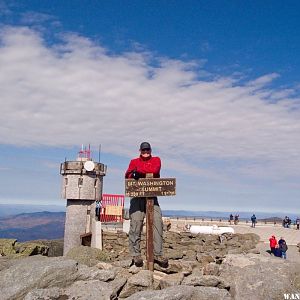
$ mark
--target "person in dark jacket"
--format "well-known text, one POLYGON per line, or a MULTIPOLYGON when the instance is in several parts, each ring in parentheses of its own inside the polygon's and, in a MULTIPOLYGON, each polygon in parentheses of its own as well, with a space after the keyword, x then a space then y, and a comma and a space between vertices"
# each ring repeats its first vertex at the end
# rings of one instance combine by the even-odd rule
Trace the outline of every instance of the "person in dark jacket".
MULTIPOLYGON (((143 261, 141 255, 141 251, 140 246, 141 236, 144 220, 146 213, 146 197, 133 197, 130 202, 129 215, 130 219, 129 240, 129 247, 131 255, 132 255, 134 264, 139 267, 143 267, 143 261)), ((132 178, 136 180, 146 177, 146 174, 152 174, 154 178, 160 178, 161 161, 159 157, 152 156, 152 152, 151 145, 147 142, 142 142, 139 149, 140 153, 139 157, 131 160, 125 174, 125 178, 132 178)), ((154 262, 165 268, 168 266, 168 262, 167 258, 163 257, 163 225, 161 209, 160 208, 157 197, 155 197, 154 200, 153 241, 154 245, 154 262)))
POLYGON ((286 253, 288 249, 288 247, 285 240, 283 239, 282 238, 280 245, 279 243, 279 248, 281 252, 281 257, 285 259, 286 259, 287 255, 286 257, 286 253))
POLYGON ((251 225, 254 229, 255 227, 256 221, 256 217, 254 213, 251 218, 252 225, 251 225))
POLYGON ((299 216, 296 220, 296 229, 299 230, 300 224, 300 220, 299 216))

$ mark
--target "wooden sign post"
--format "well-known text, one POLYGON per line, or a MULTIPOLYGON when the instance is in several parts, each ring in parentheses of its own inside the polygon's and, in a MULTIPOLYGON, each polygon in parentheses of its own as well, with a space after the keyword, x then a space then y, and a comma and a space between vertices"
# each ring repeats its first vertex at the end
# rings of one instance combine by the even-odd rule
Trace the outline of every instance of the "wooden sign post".
POLYGON ((142 178, 137 180, 133 179, 125 179, 125 197, 146 197, 146 252, 147 266, 148 270, 153 271, 154 269, 153 241, 153 231, 154 209, 154 197, 161 196, 174 196, 176 193, 176 178, 150 178, 154 175, 147 174, 146 178, 142 178))

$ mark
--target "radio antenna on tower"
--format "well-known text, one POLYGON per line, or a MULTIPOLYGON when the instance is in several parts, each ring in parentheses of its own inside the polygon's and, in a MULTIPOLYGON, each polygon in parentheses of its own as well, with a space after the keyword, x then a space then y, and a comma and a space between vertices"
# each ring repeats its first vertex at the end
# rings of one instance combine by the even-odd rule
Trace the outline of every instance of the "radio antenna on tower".
POLYGON ((99 162, 100 164, 101 152, 101 144, 99 144, 99 162))

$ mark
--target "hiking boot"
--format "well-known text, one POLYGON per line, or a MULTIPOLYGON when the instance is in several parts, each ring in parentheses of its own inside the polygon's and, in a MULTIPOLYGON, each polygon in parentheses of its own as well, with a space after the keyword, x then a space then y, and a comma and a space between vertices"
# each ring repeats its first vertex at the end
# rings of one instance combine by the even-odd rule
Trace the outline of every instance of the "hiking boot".
POLYGON ((143 265, 143 258, 142 260, 141 256, 134 256, 133 259, 133 263, 134 263, 136 267, 142 267, 143 265))
POLYGON ((168 266, 168 259, 160 255, 154 255, 154 263, 157 263, 160 267, 165 268, 169 267, 168 266))

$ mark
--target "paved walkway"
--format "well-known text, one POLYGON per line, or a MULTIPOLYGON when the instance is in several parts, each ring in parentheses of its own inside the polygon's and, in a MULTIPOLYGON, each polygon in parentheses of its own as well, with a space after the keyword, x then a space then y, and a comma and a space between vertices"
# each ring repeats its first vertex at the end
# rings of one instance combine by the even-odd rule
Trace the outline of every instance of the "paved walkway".
POLYGON ((205 221, 197 220, 171 219, 171 223, 172 225, 171 230, 176 230, 176 229, 180 230, 184 229, 184 226, 188 224, 193 225, 211 225, 224 226, 228 226, 232 227, 235 231, 235 233, 255 233, 260 236, 260 241, 265 243, 269 243, 269 238, 273 235, 275 235, 278 241, 282 237, 285 239, 288 245, 297 245, 300 241, 300 230, 296 230, 295 227, 291 228, 284 228, 279 224, 257 224, 255 228, 251 228, 251 223, 241 222, 237 225, 229 225, 227 221, 217 221, 203 220, 205 221))
POLYGON ((274 234, 278 241, 282 236, 285 239, 288 245, 297 245, 300 241, 300 230, 292 229, 288 228, 284 228, 281 226, 275 226, 269 225, 261 226, 257 226, 254 228, 248 225, 234 225, 233 224, 232 229, 233 227, 236 233, 250 233, 248 232, 254 233, 260 236, 260 240, 265 243, 269 243, 269 238, 274 234))

